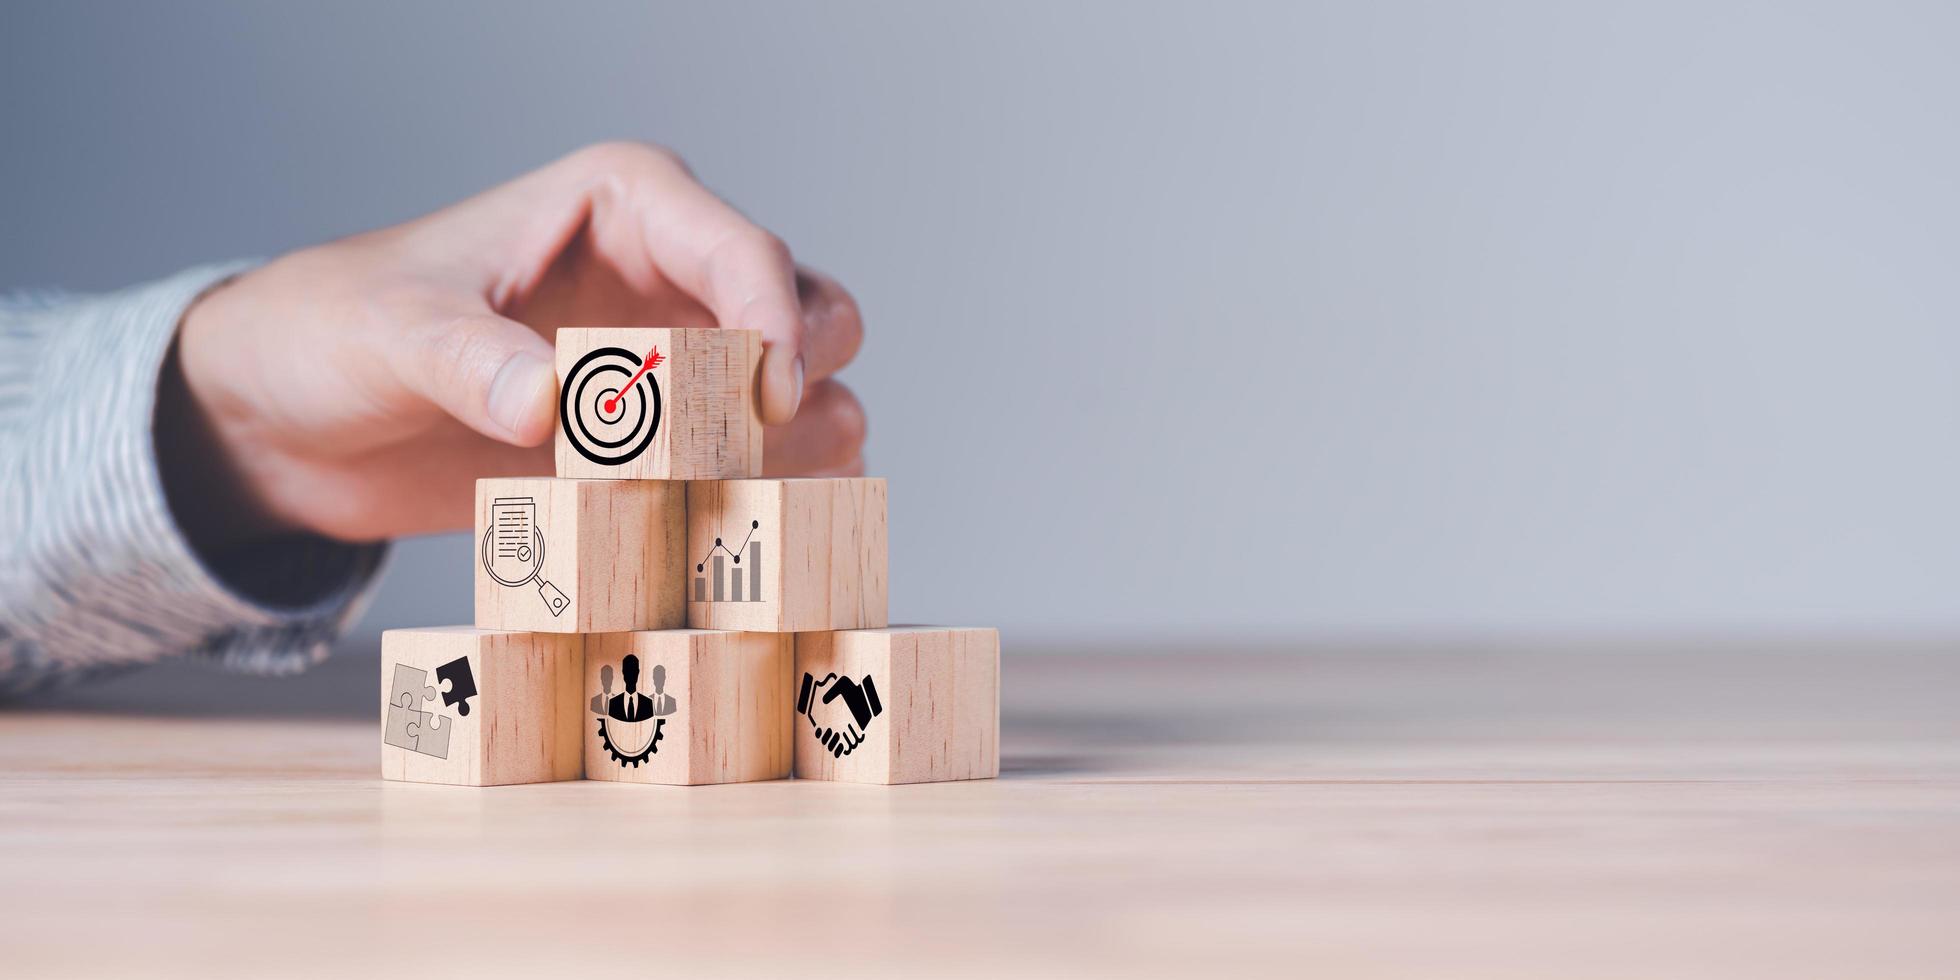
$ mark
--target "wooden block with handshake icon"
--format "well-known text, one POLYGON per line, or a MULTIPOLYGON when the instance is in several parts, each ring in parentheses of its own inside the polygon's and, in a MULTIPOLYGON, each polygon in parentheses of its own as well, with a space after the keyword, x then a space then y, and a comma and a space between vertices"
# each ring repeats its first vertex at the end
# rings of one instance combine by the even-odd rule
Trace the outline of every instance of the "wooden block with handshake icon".
POLYGON ((382 773, 388 779, 478 786, 577 779, 684 785, 794 778, 903 784, 997 776, 999 637, 994 629, 887 625, 886 483, 881 479, 764 479, 756 387, 762 344, 754 332, 710 329, 566 328, 556 335, 560 390, 555 477, 484 479, 476 483, 474 626, 389 630, 382 638, 382 773))

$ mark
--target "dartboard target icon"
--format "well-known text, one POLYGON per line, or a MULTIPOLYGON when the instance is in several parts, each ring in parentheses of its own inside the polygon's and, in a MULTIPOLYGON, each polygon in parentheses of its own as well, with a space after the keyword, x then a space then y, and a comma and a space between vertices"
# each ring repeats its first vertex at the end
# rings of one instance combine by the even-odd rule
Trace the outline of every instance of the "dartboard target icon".
POLYGON ((585 458, 599 465, 622 465, 640 456, 652 442, 661 422, 662 408, 660 388, 651 370, 664 360, 655 347, 644 358, 624 348, 608 347, 593 350, 578 360, 564 381, 560 403, 561 425, 571 445, 585 458))

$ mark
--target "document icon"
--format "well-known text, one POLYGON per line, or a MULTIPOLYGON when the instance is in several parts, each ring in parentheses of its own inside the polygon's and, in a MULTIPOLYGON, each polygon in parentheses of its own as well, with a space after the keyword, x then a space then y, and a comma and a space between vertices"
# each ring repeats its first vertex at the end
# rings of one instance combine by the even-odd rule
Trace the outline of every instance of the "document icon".
POLYGON ((545 540, 536 520, 537 506, 533 497, 503 497, 492 500, 490 520, 481 545, 481 560, 486 571, 495 582, 506 587, 518 587, 535 582, 548 609, 555 616, 563 612, 570 599, 553 584, 541 578, 545 540))

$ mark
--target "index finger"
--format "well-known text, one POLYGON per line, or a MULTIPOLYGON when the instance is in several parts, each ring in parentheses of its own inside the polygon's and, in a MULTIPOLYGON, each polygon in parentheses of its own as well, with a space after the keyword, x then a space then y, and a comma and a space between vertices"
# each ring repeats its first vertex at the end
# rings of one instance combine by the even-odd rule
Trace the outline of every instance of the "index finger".
POLYGON ((765 424, 784 424, 795 415, 803 389, 805 320, 798 297, 795 266, 788 248, 779 238, 753 223, 702 185, 674 155, 650 146, 618 150, 617 159, 601 162, 620 183, 593 198, 593 224, 607 223, 603 208, 629 207, 649 257, 662 276, 709 309, 720 327, 760 331, 765 348, 761 372, 760 411, 765 424))

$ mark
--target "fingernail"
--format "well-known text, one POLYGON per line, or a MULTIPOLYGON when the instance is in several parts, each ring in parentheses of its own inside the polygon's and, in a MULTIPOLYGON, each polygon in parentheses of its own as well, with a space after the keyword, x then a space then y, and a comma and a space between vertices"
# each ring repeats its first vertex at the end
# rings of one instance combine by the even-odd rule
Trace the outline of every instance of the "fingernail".
POLYGON ((548 402, 550 389, 556 382, 550 363, 529 351, 520 351, 510 356, 493 379, 488 395, 486 411, 492 421, 506 430, 515 438, 526 438, 528 425, 537 414, 536 408, 540 402, 548 402))
POLYGON ((805 374, 805 364, 803 356, 799 354, 793 361, 793 394, 792 401, 793 405, 800 408, 801 398, 804 390, 805 374))

